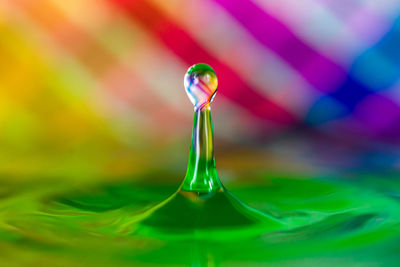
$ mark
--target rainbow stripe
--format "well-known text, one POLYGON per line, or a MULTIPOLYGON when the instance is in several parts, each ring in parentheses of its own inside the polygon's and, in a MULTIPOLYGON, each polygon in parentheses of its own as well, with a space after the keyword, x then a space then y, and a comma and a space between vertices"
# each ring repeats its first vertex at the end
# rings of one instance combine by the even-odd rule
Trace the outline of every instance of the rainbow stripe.
MULTIPOLYGON (((211 65, 216 71, 219 81, 220 103, 231 111, 226 114, 227 128, 221 130, 221 137, 239 129, 243 123, 266 124, 271 132, 294 129, 311 128, 337 136, 370 138, 381 141, 396 141, 400 135, 400 99, 399 95, 400 73, 400 4, 396 1, 348 1, 344 3, 328 0, 308 0, 303 3, 293 0, 275 1, 213 0, 201 1, 119 0, 62 2, 54 0, 14 0, 0 3, 0 53, 4 62, 0 72, 2 83, 2 93, 0 109, 1 143, 13 146, 55 142, 61 145, 61 139, 74 137, 78 143, 94 133, 100 133, 102 142, 112 145, 124 139, 127 132, 142 135, 149 131, 167 133, 171 136, 191 120, 190 106, 183 92, 182 78, 188 66, 201 62, 211 65), (115 130, 115 126, 126 128, 124 134, 115 130)), ((246 136, 246 128, 241 131, 246 136)))

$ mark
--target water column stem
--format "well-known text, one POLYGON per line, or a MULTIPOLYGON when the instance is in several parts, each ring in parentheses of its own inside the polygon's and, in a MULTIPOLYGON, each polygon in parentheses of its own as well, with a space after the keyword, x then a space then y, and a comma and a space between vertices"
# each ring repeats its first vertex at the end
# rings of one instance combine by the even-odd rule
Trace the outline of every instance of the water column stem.
POLYGON ((208 102, 200 108, 195 110, 192 137, 187 172, 181 188, 183 191, 206 193, 204 192, 215 192, 221 190, 222 186, 217 173, 215 163, 213 141, 213 132, 210 105, 208 102))

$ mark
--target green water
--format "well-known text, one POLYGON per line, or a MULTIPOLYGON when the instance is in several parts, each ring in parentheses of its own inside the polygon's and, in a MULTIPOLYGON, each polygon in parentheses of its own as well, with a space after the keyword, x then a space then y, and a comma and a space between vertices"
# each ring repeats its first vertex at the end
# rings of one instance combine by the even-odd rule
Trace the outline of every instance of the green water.
POLYGON ((400 185, 391 180, 372 179, 363 184, 352 184, 348 182, 316 179, 293 179, 288 177, 262 180, 247 186, 231 184, 231 192, 254 208, 277 217, 286 228, 253 233, 226 238, 226 232, 212 231, 209 239, 197 235, 194 231, 191 235, 186 233, 184 238, 171 238, 167 236, 149 236, 138 231, 139 226, 133 221, 147 209, 169 197, 176 190, 176 185, 125 182, 89 185, 81 188, 53 182, 14 184, 2 184, 0 207, 0 241, 2 266, 36 266, 46 264, 53 266, 245 266, 295 266, 396 266, 400 259, 398 243, 400 239, 400 207, 398 196, 400 185))

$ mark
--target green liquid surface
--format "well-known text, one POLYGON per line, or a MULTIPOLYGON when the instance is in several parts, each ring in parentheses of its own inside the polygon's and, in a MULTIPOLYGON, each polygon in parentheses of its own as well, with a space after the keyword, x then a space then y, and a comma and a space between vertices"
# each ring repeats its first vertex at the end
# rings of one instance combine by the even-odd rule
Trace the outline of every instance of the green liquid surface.
MULTIPOLYGON (((175 191, 176 185, 124 182, 87 185, 83 187, 69 186, 65 183, 42 182, 2 185, 0 207, 0 242, 2 263, 8 266, 24 266, 35 263, 53 266, 246 266, 282 266, 339 266, 394 266, 400 259, 398 245, 400 238, 400 206, 398 195, 400 184, 388 179, 372 178, 359 183, 320 179, 272 178, 266 174, 258 173, 261 179, 252 185, 232 184, 231 192, 249 205, 276 218, 283 227, 268 227, 254 231, 246 231, 246 227, 255 228, 244 218, 232 217, 232 224, 240 223, 242 234, 225 229, 236 225, 225 225, 226 219, 213 221, 225 223, 209 233, 208 237, 197 231, 182 231, 185 227, 177 229, 174 235, 163 235, 161 226, 160 235, 149 234, 145 229, 152 229, 151 222, 141 230, 142 215, 146 210, 168 198, 175 191)), ((192 229, 196 214, 188 214, 192 221, 186 221, 186 229, 192 229)), ((214 204, 230 206, 219 198, 214 204)), ((166 229, 172 229, 165 220, 166 229)), ((172 176, 178 174, 163 174, 172 176)), ((174 215, 173 211, 167 213, 174 215)))

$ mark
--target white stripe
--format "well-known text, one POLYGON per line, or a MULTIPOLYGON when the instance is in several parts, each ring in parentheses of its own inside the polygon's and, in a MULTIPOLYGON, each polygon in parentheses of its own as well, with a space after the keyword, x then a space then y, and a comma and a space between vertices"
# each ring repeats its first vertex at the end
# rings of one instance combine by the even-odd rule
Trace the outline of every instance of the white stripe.
POLYGON ((313 101, 317 98, 319 94, 313 90, 311 85, 300 76, 296 70, 286 63, 275 54, 262 45, 256 40, 238 23, 224 10, 219 6, 208 1, 199 2, 174 0, 166 2, 161 0, 151 0, 182 27, 194 37, 194 39, 204 47, 214 56, 232 68, 240 76, 253 87, 258 89, 269 98, 300 117, 304 115, 313 101))

